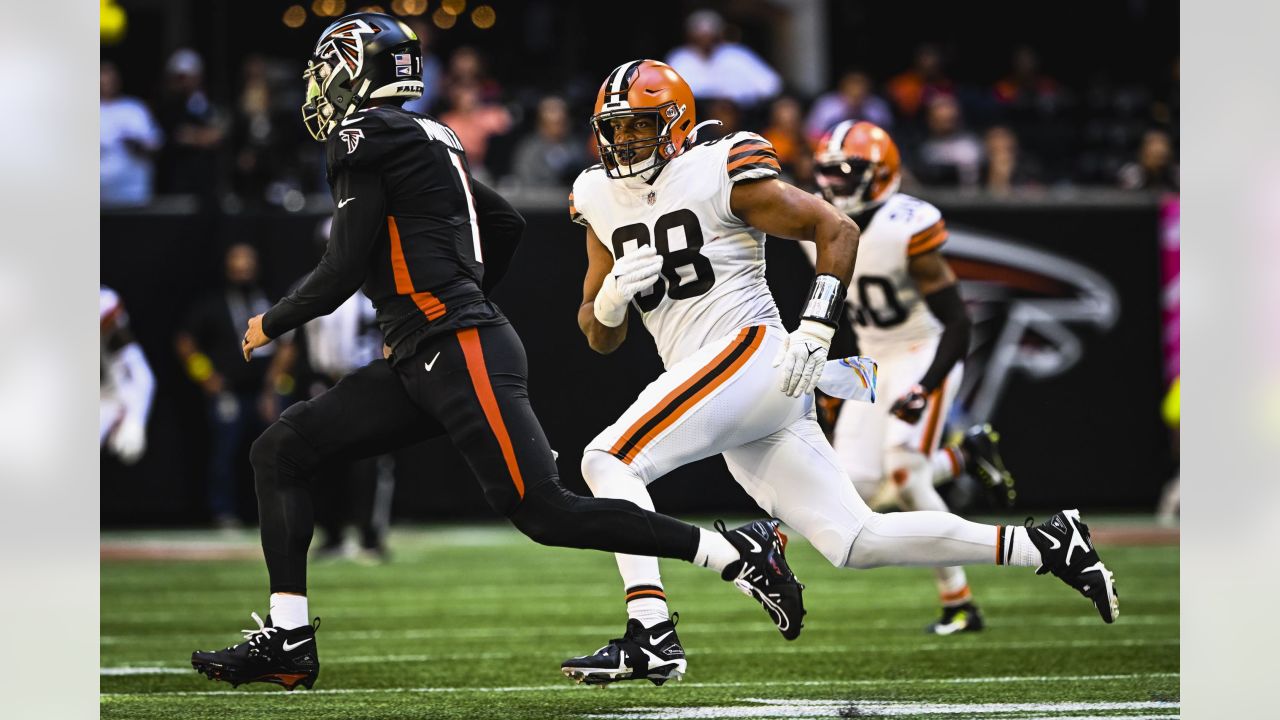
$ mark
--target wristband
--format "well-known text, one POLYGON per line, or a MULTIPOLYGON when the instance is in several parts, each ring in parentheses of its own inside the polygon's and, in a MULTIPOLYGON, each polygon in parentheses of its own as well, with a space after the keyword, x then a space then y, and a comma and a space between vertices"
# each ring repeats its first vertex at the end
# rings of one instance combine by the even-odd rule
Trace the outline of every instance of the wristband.
POLYGON ((187 357, 186 362, 186 370, 189 377, 197 383, 202 383, 213 375, 213 367, 210 358, 205 354, 198 352, 194 352, 187 357))
POLYGON ((811 285, 807 300, 800 318, 814 320, 833 327, 838 327, 840 315, 843 313, 846 291, 840 280, 831 274, 821 274, 816 276, 811 285))

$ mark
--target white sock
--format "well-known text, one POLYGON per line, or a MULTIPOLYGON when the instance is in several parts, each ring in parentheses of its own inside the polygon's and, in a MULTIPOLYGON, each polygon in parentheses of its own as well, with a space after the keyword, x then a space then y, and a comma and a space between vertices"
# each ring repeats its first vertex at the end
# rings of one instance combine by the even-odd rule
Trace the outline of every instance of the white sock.
POLYGON ((1025 527, 1021 526, 998 526, 1000 530, 1000 541, 997 548, 998 554, 996 563, 1003 565, 1038 567, 1043 564, 1039 550, 1032 542, 1025 527))
POLYGON ((284 629, 292 629, 309 624, 308 614, 308 601, 306 596, 293 594, 273 593, 270 597, 269 603, 271 619, 274 626, 284 629))
POLYGON ((932 480, 934 484, 941 484, 960 474, 964 464, 964 458, 962 450, 958 447, 942 447, 931 456, 933 471, 932 480))
POLYGON ((626 589, 626 597, 628 617, 639 620, 646 629, 663 622, 669 620, 669 612, 664 591, 661 585, 656 582, 633 585, 626 589))
POLYGON ((700 566, 707 567, 714 570, 718 573, 722 573, 725 567, 740 559, 740 554, 736 548, 717 532, 710 531, 700 528, 700 539, 693 563, 700 566))

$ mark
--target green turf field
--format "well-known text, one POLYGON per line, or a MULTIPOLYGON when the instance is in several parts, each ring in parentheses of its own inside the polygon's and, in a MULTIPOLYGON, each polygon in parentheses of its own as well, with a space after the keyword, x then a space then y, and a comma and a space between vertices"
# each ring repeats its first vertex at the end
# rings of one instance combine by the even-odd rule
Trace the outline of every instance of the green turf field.
MULTIPOLYGON (((324 618, 317 637, 323 666, 315 690, 289 693, 274 685, 231 686, 209 681, 189 667, 189 652, 239 641, 238 629, 252 626, 249 611, 266 612, 266 573, 260 559, 170 560, 114 560, 104 551, 101 575, 101 709, 103 718, 197 719, 264 718, 808 718, 812 717, 993 718, 1177 717, 1179 710, 1178 551, 1176 545, 1098 545, 1103 558, 1116 574, 1122 602, 1118 623, 1105 627, 1090 604, 1051 576, 1037 577, 1027 568, 973 567, 969 579, 990 626, 981 634, 938 639, 921 632, 936 610, 931 575, 924 569, 835 570, 802 540, 794 538, 787 552, 798 577, 807 584, 805 630, 796 642, 783 641, 759 606, 707 571, 664 560, 664 578, 690 663, 686 681, 660 687, 631 681, 602 689, 573 685, 558 672, 562 658, 590 652, 621 632, 625 621, 620 582, 609 554, 538 547, 504 526, 456 526, 395 530, 392 563, 374 568, 343 561, 311 565, 311 612, 324 618)), ((107 533, 103 543, 141 548, 193 548, 201 553, 246 555, 254 535, 107 533)))

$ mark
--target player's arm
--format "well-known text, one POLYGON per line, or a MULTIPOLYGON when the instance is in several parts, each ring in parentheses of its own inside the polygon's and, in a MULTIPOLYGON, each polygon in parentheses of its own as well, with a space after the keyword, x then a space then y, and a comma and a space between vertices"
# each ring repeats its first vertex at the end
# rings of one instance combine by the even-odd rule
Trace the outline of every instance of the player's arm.
POLYGON ((488 294, 506 273, 527 223, 517 210, 497 192, 472 178, 471 187, 475 202, 482 247, 484 272, 482 290, 488 294))
POLYGON ((797 330, 790 335, 775 360, 774 365, 783 367, 781 390, 790 396, 798 397, 812 390, 820 378, 834 333, 844 309, 846 288, 852 277, 860 233, 857 224, 830 204, 799 189, 775 179, 736 183, 731 191, 730 210, 738 219, 770 235, 815 243, 817 249, 816 272, 797 330))
POLYGON ((264 315, 250 319, 243 346, 246 361, 253 350, 317 317, 331 313, 359 288, 367 272, 369 254, 386 219, 385 209, 386 201, 380 178, 374 173, 349 168, 338 176, 335 194, 343 206, 335 209, 333 228, 324 254, 316 268, 291 292, 264 315))
POLYGON ((588 266, 584 281, 583 292, 583 300, 578 311, 578 323, 592 350, 602 354, 610 354, 624 341, 627 331, 627 313, 623 313, 621 322, 613 326, 602 323, 597 317, 595 311, 595 302, 605 280, 614 266, 614 259, 589 225, 586 230, 586 248, 588 259, 588 266))
POLYGON ((919 420, 927 404, 927 396, 939 386, 955 364, 967 354, 971 329, 971 323, 959 293, 954 273, 939 251, 935 249, 912 257, 908 264, 908 271, 930 311, 944 327, 933 360, 918 384, 891 406, 891 412, 902 420, 913 424, 919 420))

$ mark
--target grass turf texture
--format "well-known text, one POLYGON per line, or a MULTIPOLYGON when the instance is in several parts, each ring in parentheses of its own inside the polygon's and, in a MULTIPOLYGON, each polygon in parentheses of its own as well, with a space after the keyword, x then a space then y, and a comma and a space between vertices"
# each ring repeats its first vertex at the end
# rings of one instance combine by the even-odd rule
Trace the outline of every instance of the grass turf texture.
MULTIPOLYGON (((222 647, 239 640, 237 629, 253 625, 248 612, 266 613, 266 570, 259 559, 103 561, 101 577, 101 716, 105 718, 304 718, 308 720, 364 718, 777 717, 1172 717, 1179 712, 1178 550, 1176 546, 1098 546, 1118 580, 1123 609, 1117 624, 1105 626, 1087 601, 1051 576, 1036 577, 1028 568, 970 567, 969 580, 989 625, 985 633, 948 637, 927 636, 921 629, 937 612, 932 576, 927 569, 836 570, 794 534, 787 553, 806 589, 806 629, 794 643, 783 640, 759 606, 704 569, 663 560, 664 579, 690 662, 687 680, 657 688, 647 682, 618 683, 605 689, 574 685, 558 672, 561 659, 590 652, 621 633, 626 617, 613 558, 605 553, 539 547, 503 526, 455 526, 394 531, 392 563, 374 568, 338 561, 311 564, 311 611, 324 619, 317 636, 322 666, 315 690, 289 693, 276 686, 212 683, 189 667, 190 651, 222 647)), ((107 533, 103 543, 122 540, 177 547, 194 539, 220 543, 216 535, 107 533)), ((242 551, 254 538, 248 533, 226 546, 242 551)))

